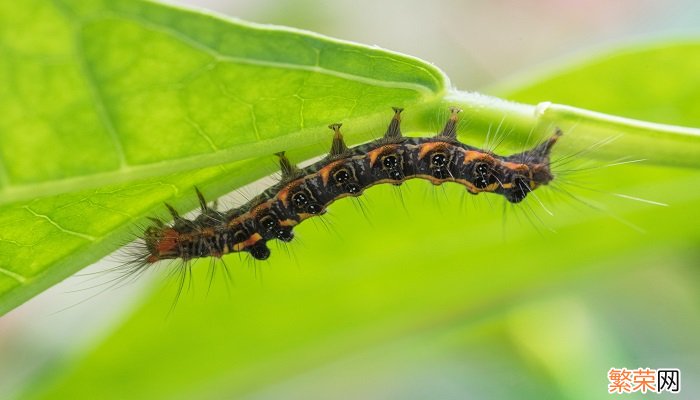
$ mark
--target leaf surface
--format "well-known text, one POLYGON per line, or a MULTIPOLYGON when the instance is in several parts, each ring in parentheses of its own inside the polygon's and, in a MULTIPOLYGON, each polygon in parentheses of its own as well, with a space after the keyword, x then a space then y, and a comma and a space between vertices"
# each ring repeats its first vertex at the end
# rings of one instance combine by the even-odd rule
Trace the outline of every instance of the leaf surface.
POLYGON ((44 289, 97 260, 133 238, 133 226, 168 200, 185 211, 194 207, 192 187, 197 184, 212 199, 274 171, 270 156, 277 151, 298 149, 307 158, 325 151, 315 144, 329 138, 328 123, 342 120, 351 128, 348 137, 357 137, 385 124, 389 105, 408 106, 436 98, 445 89, 446 79, 435 67, 413 58, 370 47, 351 44, 292 29, 255 25, 141 1, 30 0, 21 2, 2 2, 0 9, 0 225, 0 313, 4 313, 44 289))

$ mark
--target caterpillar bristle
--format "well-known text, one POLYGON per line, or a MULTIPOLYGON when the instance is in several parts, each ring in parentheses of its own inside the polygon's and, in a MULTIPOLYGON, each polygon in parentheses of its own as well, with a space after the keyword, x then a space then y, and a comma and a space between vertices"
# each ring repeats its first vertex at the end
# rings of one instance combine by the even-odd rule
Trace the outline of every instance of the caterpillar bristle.
POLYGON ((348 154, 348 148, 344 141, 340 128, 342 127, 342 123, 336 123, 328 126, 334 133, 331 148, 329 154, 329 158, 341 158, 348 154))
POLYGON ((179 214, 175 209, 174 207, 167 203, 164 203, 164 204, 168 210, 174 220, 176 220, 181 219, 181 218, 179 214))
POLYGON ((205 199, 203 195, 200 190, 196 187, 195 186, 195 191, 200 205, 200 209, 202 213, 206 213, 210 210, 205 199))
POLYGON ((403 108, 396 107, 392 107, 394 114, 388 126, 383 138, 387 142, 395 142, 399 141, 403 138, 400 127, 401 119, 401 115, 403 108))
POLYGON ((454 107, 450 107, 450 116, 443 129, 437 136, 438 137, 443 138, 456 139, 457 128, 458 116, 457 116, 462 110, 458 108, 454 107))
POLYGON ((291 163, 289 159, 286 156, 284 151, 275 153, 278 158, 281 174, 281 181, 288 181, 294 179, 302 174, 301 170, 295 165, 291 163))

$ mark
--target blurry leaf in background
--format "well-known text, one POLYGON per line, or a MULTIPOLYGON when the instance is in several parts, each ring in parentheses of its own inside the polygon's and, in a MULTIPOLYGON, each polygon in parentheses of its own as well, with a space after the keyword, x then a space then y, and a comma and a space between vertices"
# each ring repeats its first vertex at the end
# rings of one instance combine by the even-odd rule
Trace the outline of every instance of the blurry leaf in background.
MULTIPOLYGON (((249 266, 229 256, 236 284, 227 290, 224 278, 216 281, 211 294, 205 296, 207 262, 196 264, 195 288, 166 319, 175 289, 158 290, 132 316, 86 354, 54 363, 30 389, 27 397, 45 399, 120 398, 169 399, 212 398, 290 399, 323 398, 600 398, 607 389, 607 370, 612 367, 672 367, 682 369, 683 393, 700 393, 700 345, 695 339, 700 331, 699 254, 700 234, 695 223, 700 205, 699 172, 639 164, 600 167, 568 178, 602 193, 562 184, 576 198, 608 209, 601 213, 554 189, 541 192, 542 205, 534 197, 503 212, 501 200, 482 195, 470 198, 455 184, 436 188, 422 182, 410 182, 400 189, 405 209, 391 186, 369 189, 361 205, 348 199, 333 204, 326 222, 306 223, 298 228, 299 242, 289 246, 290 260, 278 250, 270 262, 249 266), (614 196, 605 191, 640 197, 671 204, 665 208, 614 196), (550 217, 541 205, 553 210, 550 217), (641 226, 642 233, 627 225, 641 226)), ((694 107, 687 105, 689 93, 700 93, 697 82, 698 45, 670 43, 636 48, 571 67, 504 94, 520 101, 555 100, 614 114, 642 117, 653 114, 655 120, 684 125, 698 124, 694 107), (601 75, 623 70, 612 79, 601 79, 601 75), (667 81, 665 85, 645 87, 645 82, 667 81), (665 68, 640 68, 664 62, 665 68)), ((566 168, 587 167, 586 159, 566 168)))
POLYGON ((700 89, 700 74, 696 73, 700 68, 700 43, 696 40, 687 39, 646 44, 638 43, 623 49, 607 50, 605 61, 591 60, 579 55, 580 62, 564 71, 555 71, 528 73, 495 86, 496 93, 506 93, 511 100, 532 104, 544 101, 549 101, 646 121, 700 127, 700 104, 697 100, 700 89), (591 80, 600 81, 595 85, 572 85, 578 78, 578 74, 585 74, 591 80), (542 93, 542 86, 537 83, 538 75, 547 77, 547 93, 542 93))

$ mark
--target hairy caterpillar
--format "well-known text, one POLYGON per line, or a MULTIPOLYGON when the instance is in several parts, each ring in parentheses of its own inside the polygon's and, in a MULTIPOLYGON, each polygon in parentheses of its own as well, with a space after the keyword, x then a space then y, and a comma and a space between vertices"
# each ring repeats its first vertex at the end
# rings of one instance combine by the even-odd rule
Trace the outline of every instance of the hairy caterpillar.
POLYGON ((437 185, 447 182, 455 182, 465 186, 469 193, 489 192, 503 195, 510 203, 518 203, 539 186, 547 184, 554 178, 550 169, 549 153, 562 132, 558 130, 549 139, 529 150, 508 156, 502 156, 462 143, 456 138, 458 109, 452 108, 450 117, 442 131, 433 137, 403 137, 400 127, 402 109, 394 107, 394 114, 383 138, 351 148, 347 147, 340 131, 341 123, 328 126, 334 131, 330 152, 325 158, 303 169, 297 167, 282 153, 278 153, 282 178, 279 183, 269 188, 242 206, 228 211, 218 211, 208 206, 201 192, 196 190, 202 213, 193 220, 182 218, 174 208, 166 204, 173 218, 172 225, 152 217, 153 224, 144 231, 141 249, 134 260, 145 265, 168 259, 181 259, 185 261, 200 257, 220 257, 231 252, 247 252, 256 260, 266 260, 271 254, 266 242, 273 239, 289 242, 294 238, 293 227, 307 219, 323 213, 332 202, 347 196, 360 196, 367 187, 382 183, 399 185, 406 180, 416 178, 425 179, 437 185))
POLYGON ((562 133, 559 129, 548 139, 529 150, 508 156, 502 156, 462 143, 456 138, 458 109, 452 107, 450 117, 441 132, 432 137, 404 137, 400 131, 401 108, 394 108, 394 114, 383 138, 351 148, 347 147, 340 132, 341 124, 332 124, 328 127, 334 131, 330 152, 325 158, 303 169, 296 167, 282 152, 278 154, 282 177, 279 183, 269 188, 241 207, 226 211, 219 211, 208 206, 201 192, 196 190, 202 213, 192 220, 181 217, 173 207, 166 204, 174 222, 170 224, 152 217, 153 224, 144 230, 141 244, 133 262, 145 266, 166 259, 180 259, 184 261, 202 257, 220 257, 231 252, 246 252, 258 260, 266 260, 271 253, 266 243, 273 239, 289 242, 294 238, 293 227, 307 219, 323 213, 330 204, 343 197, 360 195, 369 187, 382 183, 397 185, 414 178, 424 179, 438 185, 448 181, 464 185, 469 193, 491 192, 504 196, 510 203, 518 203, 539 186, 548 184, 554 177, 550 168, 550 151, 562 133))

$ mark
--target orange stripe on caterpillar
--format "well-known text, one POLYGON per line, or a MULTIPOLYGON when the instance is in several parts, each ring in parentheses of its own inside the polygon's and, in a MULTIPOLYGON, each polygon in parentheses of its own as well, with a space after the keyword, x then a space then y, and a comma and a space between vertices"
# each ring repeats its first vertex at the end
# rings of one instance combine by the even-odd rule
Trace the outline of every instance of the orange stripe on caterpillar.
POLYGON ((332 171, 334 169, 338 166, 343 164, 343 160, 337 160, 339 161, 332 162, 326 166, 325 166, 318 171, 318 173, 321 177, 324 185, 327 185, 332 171))
POLYGON ((422 160, 426 155, 435 151, 443 150, 451 144, 444 142, 431 142, 420 145, 418 155, 418 160, 422 160))
POLYGON ((251 247, 256 244, 263 239, 261 235, 259 233, 255 233, 252 235, 244 241, 239 243, 235 243, 232 248, 232 251, 237 252, 241 251, 247 248, 251 247))
POLYGON ((383 155, 393 152, 399 145, 385 145, 378 148, 367 153, 369 160, 369 166, 374 167, 378 158, 383 155))

